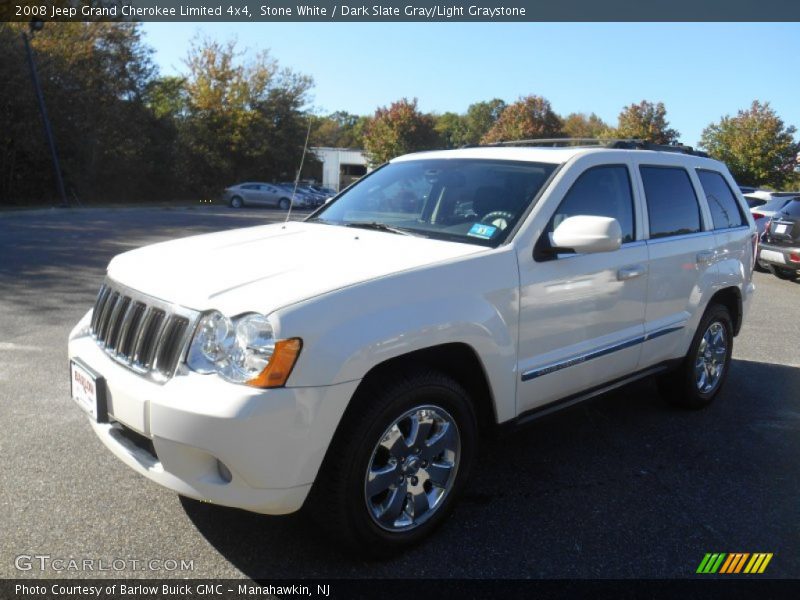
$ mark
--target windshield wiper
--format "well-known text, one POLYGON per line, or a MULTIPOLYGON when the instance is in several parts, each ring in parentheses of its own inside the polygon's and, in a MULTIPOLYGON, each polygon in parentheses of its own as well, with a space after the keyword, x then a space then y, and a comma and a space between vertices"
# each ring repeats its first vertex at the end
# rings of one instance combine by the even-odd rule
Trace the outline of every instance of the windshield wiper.
POLYGON ((369 229, 379 231, 383 231, 401 235, 414 235, 408 230, 391 226, 384 223, 372 221, 374 222, 354 222, 346 223, 344 226, 356 228, 369 229))

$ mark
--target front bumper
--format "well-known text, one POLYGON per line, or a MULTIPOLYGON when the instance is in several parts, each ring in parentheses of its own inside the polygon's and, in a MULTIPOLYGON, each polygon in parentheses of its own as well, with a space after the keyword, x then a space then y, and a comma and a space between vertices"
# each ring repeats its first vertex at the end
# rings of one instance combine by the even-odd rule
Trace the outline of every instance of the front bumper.
POLYGON ((800 261, 792 260, 792 258, 800 257, 800 248, 788 246, 780 246, 761 242, 759 245, 758 258, 758 262, 764 266, 769 265, 781 267, 792 270, 796 270, 800 271, 800 261))
POLYGON ((215 375, 201 375, 182 368, 168 383, 160 384, 145 379, 108 357, 78 325, 70 337, 69 357, 78 358, 106 379, 110 424, 91 423, 96 434, 119 459, 142 475, 180 494, 217 504, 270 514, 284 514, 300 509, 311 487, 341 417, 358 384, 352 381, 331 386, 260 390, 226 382, 215 375), (228 481, 218 463, 223 463, 232 476, 228 481), (149 440, 153 445, 132 443, 131 439, 149 440))

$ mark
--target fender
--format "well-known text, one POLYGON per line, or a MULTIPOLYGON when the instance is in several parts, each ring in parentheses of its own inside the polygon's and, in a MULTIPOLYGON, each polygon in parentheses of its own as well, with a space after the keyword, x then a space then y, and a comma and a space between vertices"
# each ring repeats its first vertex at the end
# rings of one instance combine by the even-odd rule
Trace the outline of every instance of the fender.
POLYGON ((499 422, 516 416, 516 378, 519 301, 519 277, 515 254, 510 247, 501 247, 478 256, 474 255, 416 270, 394 274, 333 292, 277 311, 272 317, 278 324, 276 328, 283 337, 302 337, 304 348, 289 382, 292 387, 329 385, 360 379, 373 367, 389 359, 432 346, 456 342, 467 344, 474 349, 483 363, 499 422))

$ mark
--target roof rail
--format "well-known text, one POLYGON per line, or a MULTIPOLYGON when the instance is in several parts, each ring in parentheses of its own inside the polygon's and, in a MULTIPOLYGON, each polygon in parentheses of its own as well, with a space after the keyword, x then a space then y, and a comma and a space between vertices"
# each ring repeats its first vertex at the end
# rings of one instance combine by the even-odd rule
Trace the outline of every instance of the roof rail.
POLYGON ((535 139, 516 140, 497 142, 486 146, 541 146, 564 147, 588 147, 595 146, 604 148, 615 149, 647 150, 679 153, 709 158, 709 154, 694 149, 693 147, 681 144, 658 144, 644 140, 631 138, 623 139, 579 138, 539 138, 535 139))

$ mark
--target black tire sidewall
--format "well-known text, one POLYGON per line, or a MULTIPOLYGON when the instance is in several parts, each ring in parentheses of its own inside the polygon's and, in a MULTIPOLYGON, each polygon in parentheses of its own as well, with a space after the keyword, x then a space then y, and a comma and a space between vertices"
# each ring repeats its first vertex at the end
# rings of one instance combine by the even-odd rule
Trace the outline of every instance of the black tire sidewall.
POLYGON ((438 380, 427 378, 419 381, 417 385, 406 385, 390 390, 379 400, 384 406, 366 427, 362 436, 352 444, 351 467, 346 473, 344 498, 346 520, 359 542, 376 555, 387 555, 418 542, 428 535, 445 520, 465 483, 474 457, 477 434, 476 418, 466 394, 455 382, 446 378, 438 380), (455 480, 443 503, 428 520, 411 530, 402 532, 389 532, 378 526, 370 516, 364 495, 364 479, 375 445, 392 422, 411 409, 426 405, 440 407, 454 419, 460 435, 461 453, 455 480))
POLYGON ((683 366, 683 386, 682 392, 683 398, 677 398, 680 403, 693 408, 700 408, 709 404, 719 393, 724 386, 730 370, 733 347, 733 323, 728 309, 721 305, 716 304, 709 307, 701 320, 683 366), (720 381, 712 390, 704 393, 698 389, 695 379, 695 364, 700 344, 706 331, 715 322, 719 322, 725 330, 727 344, 724 368, 720 381))
POLYGON ((291 205, 291 201, 285 198, 283 198, 279 200, 279 204, 278 205, 280 210, 287 210, 289 209, 291 205))
POLYGON ((234 196, 230 201, 230 206, 233 208, 240 208, 243 206, 243 202, 242 198, 238 196, 234 196))

